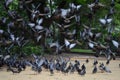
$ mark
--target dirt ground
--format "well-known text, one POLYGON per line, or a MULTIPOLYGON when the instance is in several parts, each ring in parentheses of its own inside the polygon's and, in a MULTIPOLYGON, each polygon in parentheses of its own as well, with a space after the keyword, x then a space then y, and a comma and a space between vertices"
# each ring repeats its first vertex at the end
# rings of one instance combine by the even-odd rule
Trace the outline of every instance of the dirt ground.
MULTIPOLYGON (((114 61, 112 60, 109 65, 107 65, 110 69, 113 72, 111 73, 102 73, 98 70, 99 71, 95 74, 92 74, 93 64, 94 59, 93 58, 95 57, 91 56, 81 56, 75 55, 77 56, 71 55, 71 61, 75 61, 73 60, 78 59, 80 61, 80 65, 81 64, 85 63, 85 64, 86 66, 86 74, 85 76, 81 76, 76 73, 78 72, 73 73, 75 74, 69 74, 71 73, 65 74, 67 75, 60 73, 62 72, 57 72, 55 71, 53 75, 50 75, 49 71, 44 70, 39 74, 35 75, 35 72, 30 69, 32 68, 28 67, 27 68, 27 69, 18 74, 14 74, 14 76, 12 72, 7 72, 6 69, 4 69, 0 70, 0 80, 120 80, 120 69, 119 65, 120 63, 120 59, 114 60, 114 61), (89 58, 89 63, 86 63, 85 62, 86 58, 89 58)), ((106 60, 103 58, 98 58, 98 61, 101 62, 106 63, 106 60)), ((66 54, 65 56, 67 56, 66 54)))

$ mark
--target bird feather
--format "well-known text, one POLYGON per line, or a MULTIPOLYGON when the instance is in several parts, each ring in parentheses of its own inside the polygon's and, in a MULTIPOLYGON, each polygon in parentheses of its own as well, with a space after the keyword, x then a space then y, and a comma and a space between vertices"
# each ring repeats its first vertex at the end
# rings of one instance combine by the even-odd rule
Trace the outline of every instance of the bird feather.
POLYGON ((113 45, 117 48, 118 48, 119 44, 117 41, 113 40, 112 41, 113 45))

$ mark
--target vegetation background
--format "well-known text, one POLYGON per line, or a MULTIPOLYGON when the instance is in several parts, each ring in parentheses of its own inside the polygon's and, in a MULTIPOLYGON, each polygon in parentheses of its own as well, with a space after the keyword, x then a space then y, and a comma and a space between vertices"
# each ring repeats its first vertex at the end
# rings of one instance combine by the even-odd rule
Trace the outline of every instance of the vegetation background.
MULTIPOLYGON (((96 28, 99 30, 97 31, 102 31, 102 32, 104 35, 102 39, 99 40, 104 43, 105 41, 104 42, 104 37, 107 37, 108 35, 106 31, 102 29, 102 28, 98 20, 100 18, 104 18, 104 16, 108 13, 110 8, 110 4, 111 0, 100 0, 101 3, 105 5, 105 8, 100 8, 96 13, 94 16, 92 21, 91 22, 91 26, 96 28)), ((116 14, 112 15, 113 20, 112 23, 115 27, 115 29, 112 33, 112 35, 116 40, 120 41, 120 2, 119 0, 115 0, 115 13, 116 14)), ((90 12, 90 9, 88 9, 87 4, 89 4, 93 2, 93 0, 66 0, 67 2, 67 4, 63 6, 65 7, 63 8, 67 8, 68 4, 73 2, 77 4, 81 4, 82 6, 80 14, 81 16, 81 23, 89 24, 90 20, 84 16, 85 14, 90 12)), ((40 54, 44 54, 44 53, 40 46, 39 46, 33 43, 35 42, 31 41, 30 43, 23 47, 22 51, 28 54, 33 53, 40 54)), ((15 10, 23 17, 27 20, 28 18, 27 14, 24 10, 20 10, 18 4, 19 6, 19 0, 13 0, 12 4, 9 6, 10 10, 15 10)), ((3 6, 4 2, 4 0, 0 0, 0 18, 4 17, 9 18, 8 15, 3 6)), ((66 1, 64 0, 54 0, 55 4, 51 6, 52 9, 56 8, 56 6, 60 4, 62 1, 66 1)), ((19 50, 17 46, 13 48, 12 51, 16 53, 19 50)), ((86 48, 86 46, 82 46, 85 44, 83 43, 82 43, 83 45, 81 46, 78 46, 75 48, 84 49, 86 48)), ((0 26, 0 28, 4 28, 4 26, 0 26)), ((39 0, 35 0, 36 2, 39 0)), ((46 4, 48 4, 47 2, 46 4)))

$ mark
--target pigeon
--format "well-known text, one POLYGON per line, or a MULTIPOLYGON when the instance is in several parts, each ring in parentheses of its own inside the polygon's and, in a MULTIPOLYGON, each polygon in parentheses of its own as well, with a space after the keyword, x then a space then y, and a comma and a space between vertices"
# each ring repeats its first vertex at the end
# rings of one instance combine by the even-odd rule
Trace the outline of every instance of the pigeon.
POLYGON ((89 61, 87 57, 86 62, 87 64, 89 61))
POLYGON ((57 71, 60 71, 61 69, 61 65, 58 59, 57 62, 55 65, 57 71))
POLYGON ((52 62, 50 62, 49 67, 50 73, 53 74, 54 74, 54 63, 52 62))
POLYGON ((81 71, 80 67, 79 69, 80 64, 78 60, 75 60, 74 68, 75 68, 78 73, 78 75, 81 71))
POLYGON ((82 71, 83 70, 86 70, 86 68, 84 64, 81 66, 82 71))
POLYGON ((111 2, 110 6, 113 7, 115 6, 115 0, 111 0, 111 2))
POLYGON ((98 63, 97 59, 96 61, 95 59, 93 65, 97 65, 98 63))
POLYGON ((64 45, 60 45, 58 41, 57 41, 53 43, 50 43, 50 48, 53 48, 54 46, 56 54, 61 54, 62 52, 62 48, 63 50, 64 45))
POLYGON ((73 68, 73 64, 70 62, 68 66, 65 71, 66 73, 71 72, 69 73, 73 72, 72 73, 76 70, 73 68))
POLYGON ((70 73, 74 73, 75 71, 75 67, 72 62, 71 64, 70 62, 70 73))
POLYGON ((112 73, 110 69, 108 67, 104 66, 104 68, 103 68, 105 72, 110 73, 112 73))
POLYGON ((103 5, 103 4, 98 1, 100 0, 94 0, 94 2, 90 4, 88 4, 88 8, 90 8, 92 12, 94 9, 95 8, 100 7, 104 7, 106 5, 103 5))
POLYGON ((45 58, 44 62, 42 66, 46 69, 49 69, 49 63, 48 59, 45 58))
POLYGON ((97 72, 97 67, 95 66, 92 72, 93 74, 97 72))
POLYGON ((20 67, 15 69, 11 68, 10 67, 10 72, 11 70, 13 74, 18 73, 20 73, 22 70, 20 67))
POLYGON ((8 8, 9 6, 13 1, 14 0, 5 0, 5 8, 8 8))
POLYGON ((61 9, 61 16, 64 18, 66 18, 67 15, 70 11, 70 9, 61 9))
POLYGON ((79 74, 83 76, 84 75, 86 74, 86 70, 84 69, 83 68, 79 74))
POLYGON ((76 45, 76 43, 71 43, 66 39, 63 41, 65 42, 65 46, 69 49, 71 49, 75 47, 76 45))
POLYGON ((110 60, 107 60, 106 64, 108 65, 110 62, 110 60))
POLYGON ((108 17, 109 16, 110 16, 114 14, 115 12, 114 8, 112 6, 109 11, 108 17))
POLYGON ((66 24, 59 24, 54 22, 58 27, 60 30, 63 30, 67 29, 75 23, 68 24, 64 25, 66 24))
POLYGON ((4 32, 4 30, 0 29, 0 34, 3 34, 4 32))
POLYGON ((61 64, 61 71, 64 73, 66 73, 66 69, 68 61, 64 60, 63 60, 61 64))
POLYGON ((104 64, 102 63, 100 63, 99 68, 103 74, 104 71, 104 64))
POLYGON ((4 65, 3 61, 4 63, 4 59, 3 55, 0 55, 0 68, 4 65))
POLYGON ((99 19, 100 23, 103 25, 110 24, 111 23, 113 19, 112 18, 108 18, 106 15, 104 19, 99 19))
POLYGON ((78 10, 83 6, 81 5, 75 5, 74 3, 70 3, 69 6, 72 10, 76 10, 74 9, 78 10))

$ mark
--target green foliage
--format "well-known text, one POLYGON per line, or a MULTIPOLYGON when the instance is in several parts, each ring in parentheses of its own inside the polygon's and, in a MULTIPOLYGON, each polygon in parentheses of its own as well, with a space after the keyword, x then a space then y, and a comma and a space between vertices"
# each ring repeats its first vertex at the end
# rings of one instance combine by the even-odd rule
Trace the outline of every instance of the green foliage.
POLYGON ((23 52, 28 53, 26 54, 36 53, 34 54, 39 54, 40 55, 41 53, 41 56, 43 52, 42 51, 41 47, 39 46, 33 46, 29 45, 31 46, 27 46, 23 48, 23 52))
POLYGON ((72 2, 79 4, 84 4, 89 0, 67 0, 69 3, 72 2))
POLYGON ((20 49, 18 46, 14 46, 11 50, 12 54, 17 53, 27 53, 25 54, 30 55, 32 53, 36 54, 43 55, 44 52, 43 51, 41 47, 33 44, 33 43, 29 44, 28 44, 20 49))
POLYGON ((18 8, 18 0, 13 0, 13 1, 9 7, 10 10, 17 10, 18 8))

